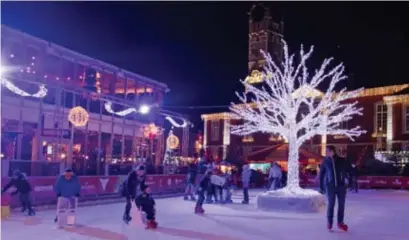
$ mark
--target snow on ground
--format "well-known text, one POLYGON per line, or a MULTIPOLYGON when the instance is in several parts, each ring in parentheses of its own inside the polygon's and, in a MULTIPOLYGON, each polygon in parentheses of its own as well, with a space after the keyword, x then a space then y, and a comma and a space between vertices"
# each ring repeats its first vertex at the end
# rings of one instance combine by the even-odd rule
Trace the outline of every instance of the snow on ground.
POLYGON ((186 202, 179 198, 157 199, 157 217, 160 227, 156 230, 147 230, 134 222, 127 226, 121 221, 124 204, 103 205, 79 208, 77 215, 79 227, 61 230, 56 228, 53 222, 55 211, 39 211, 36 217, 27 217, 15 212, 9 219, 2 220, 1 233, 1 239, 20 240, 40 239, 45 240, 132 240, 136 239, 147 240, 185 240, 190 239, 213 240, 249 240, 253 239, 266 240, 274 239, 283 240, 311 240, 315 239, 336 240, 358 240, 362 239, 375 240, 409 240, 409 191, 361 191, 357 194, 353 193, 349 194, 347 199, 346 222, 350 227, 350 231, 346 233, 338 231, 331 233, 326 230, 326 223, 325 212, 317 213, 263 212, 256 209, 255 198, 258 192, 250 191, 251 205, 240 205, 242 196, 238 193, 234 195, 233 199, 236 203, 228 205, 203 205, 207 213, 203 216, 193 214, 194 202, 186 202))

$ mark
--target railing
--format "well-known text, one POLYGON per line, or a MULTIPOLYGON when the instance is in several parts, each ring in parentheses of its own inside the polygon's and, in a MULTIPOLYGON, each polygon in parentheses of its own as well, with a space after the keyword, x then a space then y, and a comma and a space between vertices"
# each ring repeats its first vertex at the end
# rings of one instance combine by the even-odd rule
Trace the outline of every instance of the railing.
MULTIPOLYGON (((1 161, 2 177, 11 177, 15 169, 25 173, 27 176, 34 177, 39 177, 56 176, 61 174, 67 166, 65 162, 40 161, 20 160, 9 160, 3 159, 1 161)), ((70 165, 76 175, 83 176, 111 176, 126 175, 138 165, 138 163, 130 164, 101 164, 99 171, 101 174, 97 174, 97 166, 88 164, 84 165, 74 164, 70 165)), ((148 175, 168 175, 166 171, 166 166, 157 166, 145 164, 146 171, 148 175)), ((177 166, 172 174, 187 174, 187 166, 177 166)))

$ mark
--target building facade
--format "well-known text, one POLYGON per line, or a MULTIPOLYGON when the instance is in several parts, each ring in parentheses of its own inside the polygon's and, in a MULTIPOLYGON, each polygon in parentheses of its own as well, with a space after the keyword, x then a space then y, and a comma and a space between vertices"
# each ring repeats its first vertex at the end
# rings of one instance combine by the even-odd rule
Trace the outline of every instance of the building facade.
MULTIPOLYGON (((306 143, 303 147, 314 153, 324 155, 326 145, 335 145, 342 156, 348 153, 353 161, 361 161, 365 156, 372 155, 376 151, 384 152, 397 151, 409 151, 409 84, 403 85, 398 85, 366 89, 355 99, 350 100, 352 101, 356 100, 363 109, 363 116, 357 116, 348 122, 342 123, 342 127, 349 128, 347 127, 361 126, 366 132, 353 141, 344 136, 339 135, 331 136, 333 135, 316 136, 306 143)), ((271 146, 285 142, 285 140, 275 136, 261 133, 257 133, 249 136, 237 136, 230 133, 230 125, 241 124, 241 119, 235 119, 228 111, 221 113, 205 114, 201 116, 204 123, 204 147, 207 153, 211 158, 220 160, 225 158, 229 153, 229 151, 239 151, 244 159, 248 161, 256 160, 249 157, 252 153, 264 149, 268 150, 271 146)))
MULTIPOLYGON (((95 171, 99 174, 103 172, 103 165, 113 163, 134 162, 139 158, 150 158, 158 163, 163 159, 163 137, 159 137, 162 132, 148 133, 146 126, 153 123, 160 128, 165 118, 160 114, 164 94, 168 91, 168 87, 164 84, 148 78, 75 52, 65 48, 2 25, 1 46, 2 65, 1 114, 2 129, 1 142, 1 160, 17 160, 42 163, 63 163, 78 168, 80 172, 95 171)), ((26 172, 33 171, 27 168, 26 172)))

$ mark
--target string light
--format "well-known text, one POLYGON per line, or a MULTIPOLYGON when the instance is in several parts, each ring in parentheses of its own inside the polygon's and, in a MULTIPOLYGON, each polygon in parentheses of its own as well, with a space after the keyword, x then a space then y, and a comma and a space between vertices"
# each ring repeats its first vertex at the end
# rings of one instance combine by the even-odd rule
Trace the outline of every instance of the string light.
POLYGON ((168 116, 166 116, 166 120, 168 120, 172 125, 173 126, 179 128, 183 128, 187 127, 189 123, 187 123, 189 122, 183 119, 183 123, 182 124, 178 124, 172 117, 168 116))
POLYGON ((130 114, 134 112, 137 112, 136 108, 128 108, 124 110, 116 112, 112 109, 112 102, 108 101, 104 104, 104 106, 106 111, 110 113, 115 115, 122 116, 122 117, 130 114))
POLYGON ((301 46, 299 62, 295 64, 295 55, 289 55, 287 44, 283 40, 284 58, 283 62, 274 62, 269 54, 264 54, 266 61, 264 77, 265 86, 261 88, 252 85, 245 81, 241 81, 246 90, 243 94, 236 93, 242 104, 238 105, 232 104, 230 109, 236 117, 244 120, 244 124, 232 126, 232 134, 247 136, 256 132, 260 132, 279 135, 286 139, 289 145, 288 176, 287 187, 282 190, 283 194, 312 196, 318 194, 314 190, 307 191, 300 188, 299 181, 299 149, 302 144, 316 135, 341 134, 352 139, 366 132, 358 126, 351 129, 341 129, 341 123, 350 120, 356 115, 362 115, 362 108, 357 108, 357 102, 345 103, 345 100, 355 98, 361 93, 362 89, 347 92, 345 88, 335 94, 335 86, 346 77, 344 73, 344 66, 340 64, 331 69, 327 68, 333 58, 325 59, 320 68, 312 74, 309 73, 306 62, 313 52, 313 47, 306 53, 301 46), (314 90, 326 79, 331 79, 326 92, 322 93, 314 90))
POLYGON ((10 81, 4 78, 2 78, 2 85, 14 93, 24 97, 25 97, 44 98, 47 94, 47 88, 42 83, 39 87, 39 91, 33 94, 30 94, 22 90, 16 86, 10 81))

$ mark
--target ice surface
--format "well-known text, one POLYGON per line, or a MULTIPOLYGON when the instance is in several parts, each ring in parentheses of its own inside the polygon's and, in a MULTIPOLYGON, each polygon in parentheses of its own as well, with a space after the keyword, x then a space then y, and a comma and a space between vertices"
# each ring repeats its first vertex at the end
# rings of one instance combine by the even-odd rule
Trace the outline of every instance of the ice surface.
POLYGON ((326 220, 324 211, 319 213, 267 212, 256 209, 256 197, 261 191, 250 191, 251 200, 249 205, 241 205, 242 196, 239 192, 233 195, 234 204, 226 205, 203 205, 207 213, 203 216, 193 214, 194 203, 185 201, 181 198, 157 199, 157 217, 160 227, 156 230, 146 230, 135 221, 129 225, 122 224, 123 203, 79 208, 77 215, 77 223, 81 225, 77 228, 57 230, 53 221, 55 214, 55 210, 39 211, 36 217, 26 217, 19 213, 13 213, 13 216, 6 220, 2 220, 1 233, 1 239, 9 240, 94 240, 98 239, 109 240, 186 240, 190 239, 213 240, 249 240, 253 239, 268 240, 274 239, 281 240, 311 240, 315 239, 336 240, 359 240, 363 239, 374 240, 409 240, 409 191, 361 191, 357 194, 348 192, 346 215, 346 222, 350 227, 350 231, 346 233, 338 231, 330 233, 326 230, 326 220))

